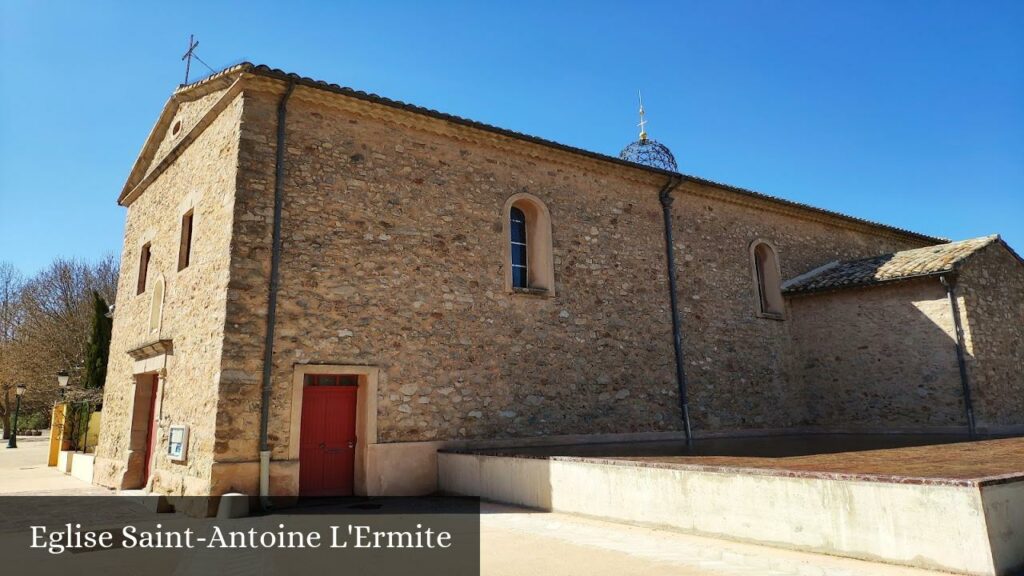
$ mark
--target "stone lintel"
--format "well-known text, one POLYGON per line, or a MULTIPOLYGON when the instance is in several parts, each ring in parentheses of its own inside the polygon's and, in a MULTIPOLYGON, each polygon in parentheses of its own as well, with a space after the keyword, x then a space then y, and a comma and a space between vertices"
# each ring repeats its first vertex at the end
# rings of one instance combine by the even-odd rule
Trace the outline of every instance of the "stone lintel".
POLYGON ((150 358, 161 355, 173 355, 173 344, 171 339, 159 340, 148 343, 128 351, 127 353, 136 361, 150 358))

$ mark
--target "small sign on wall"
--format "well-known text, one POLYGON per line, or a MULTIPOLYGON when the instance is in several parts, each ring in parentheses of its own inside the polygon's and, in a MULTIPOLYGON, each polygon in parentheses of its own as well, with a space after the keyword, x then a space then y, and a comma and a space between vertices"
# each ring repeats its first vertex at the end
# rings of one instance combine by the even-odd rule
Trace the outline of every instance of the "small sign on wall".
POLYGON ((187 456, 189 429, 188 425, 171 425, 169 431, 168 453, 170 460, 178 462, 186 460, 187 456))

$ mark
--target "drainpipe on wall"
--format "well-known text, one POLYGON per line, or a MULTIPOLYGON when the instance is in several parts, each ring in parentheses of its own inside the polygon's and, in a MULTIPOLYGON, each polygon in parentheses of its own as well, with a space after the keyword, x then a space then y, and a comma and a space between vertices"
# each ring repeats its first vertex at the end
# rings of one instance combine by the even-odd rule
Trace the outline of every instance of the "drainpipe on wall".
POLYGON ((672 227, 671 208, 673 200, 671 194, 681 181, 680 177, 672 176, 659 193, 659 199, 663 210, 666 259, 672 320, 673 340, 676 370, 676 375, 681 413, 685 431, 687 446, 692 447, 693 442, 688 407, 687 383, 684 368, 684 360, 681 336, 681 326, 678 308, 672 227))
POLYGON ((973 439, 976 435, 975 419, 974 417, 970 386, 965 358, 965 347, 964 336, 957 298, 955 292, 955 277, 948 277, 944 275, 939 277, 945 288, 951 307, 955 330, 956 352, 964 402, 966 419, 968 423, 969 436, 973 439))
POLYGON ((281 223, 283 203, 283 192, 285 141, 285 124, 287 113, 287 104, 295 86, 295 81, 290 81, 278 105, 277 114, 273 224, 271 262, 265 342, 261 388, 260 445, 260 465, 259 488, 261 504, 264 509, 272 507, 269 496, 269 474, 271 453, 268 440, 269 414, 272 386, 271 380, 276 313, 276 304, 279 285, 279 273, 281 253, 281 223))

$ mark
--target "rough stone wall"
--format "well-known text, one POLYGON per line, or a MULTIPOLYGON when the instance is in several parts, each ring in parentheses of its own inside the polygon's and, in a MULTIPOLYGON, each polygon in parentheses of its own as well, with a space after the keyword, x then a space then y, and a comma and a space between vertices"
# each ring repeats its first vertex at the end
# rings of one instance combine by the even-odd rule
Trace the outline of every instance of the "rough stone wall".
POLYGON ((153 486, 162 493, 208 494, 211 459, 213 451, 217 380, 224 329, 230 240, 238 147, 238 129, 242 106, 239 97, 201 135, 143 194, 128 207, 107 380, 104 392, 103 423, 97 457, 96 482, 113 487, 119 484, 127 462, 135 382, 132 359, 126 352, 159 339, 172 339, 174 350, 168 362, 160 413, 153 486), (168 427, 172 424, 190 425, 189 459, 184 463, 171 463, 166 457, 168 427), (194 211, 191 265, 178 272, 181 217, 191 205, 194 211), (163 319, 158 334, 149 330, 150 305, 156 280, 162 274, 165 284, 163 319), (146 292, 136 295, 140 246, 147 241, 151 242, 151 256, 146 292))
POLYGON ((796 296, 788 298, 799 377, 793 381, 803 392, 808 425, 828 427, 889 429, 966 426, 956 353, 954 326, 951 309, 945 290, 936 277, 886 285, 796 296))
MULTIPOLYGON (((270 431, 275 458, 284 458, 290 420, 292 370, 295 363, 366 364, 381 366, 377 417, 381 442, 679 429, 657 178, 619 168, 513 151, 517 143, 490 146, 438 121, 392 112, 390 121, 365 115, 365 107, 300 87, 289 102, 282 257, 270 431), (504 293, 502 208, 508 196, 523 190, 542 198, 551 212, 557 297, 552 300, 504 293)), ((686 348, 697 426, 704 429, 784 426, 805 420, 796 396, 785 384, 789 323, 755 318, 748 244, 759 236, 776 244, 787 278, 829 261, 923 245, 920 240, 843 227, 767 210, 768 201, 745 207, 722 199, 722 194, 688 182, 674 208, 680 262, 686 348)), ((274 94, 247 89, 242 127, 237 208, 221 387, 217 460, 255 460, 258 446, 259 388, 269 275, 278 87, 274 94)))
POLYGON ((924 245, 920 240, 896 237, 801 218, 775 210, 766 202, 743 205, 725 199, 737 197, 734 193, 722 193, 707 185, 687 183, 680 187, 673 210, 679 275, 678 294, 681 303, 687 375, 690 385, 691 416, 697 429, 777 428, 809 423, 795 382, 800 377, 799 365, 794 363, 797 351, 792 344, 792 317, 782 321, 756 316, 757 295, 749 248, 754 239, 766 240, 776 249, 783 278, 789 279, 831 261, 863 257, 924 245))
MULTIPOLYGON (((244 110, 239 125, 239 143, 234 220, 232 224, 232 243, 230 255, 230 279, 227 289, 226 321, 227 329, 224 336, 216 418, 217 436, 213 457, 216 462, 250 462, 258 459, 261 403, 261 381, 271 260, 276 136, 276 103, 271 96, 260 96, 254 90, 243 93, 244 110)), ((290 379, 282 376, 274 384, 284 389, 290 379)))
POLYGON ((964 329, 968 356, 967 361, 977 426, 1024 426, 1024 265, 1001 244, 995 242, 966 260, 959 276, 957 291, 962 303, 961 313, 965 321, 964 329))
MULTIPOLYGON (((310 102, 300 89, 289 104, 284 233, 270 442, 279 447, 287 441, 293 363, 375 364, 382 368, 378 399, 378 429, 381 442, 676 428, 676 406, 657 188, 588 173, 369 119, 310 102), (504 293, 501 220, 505 199, 522 190, 539 196, 551 210, 558 299, 508 295, 504 293)), ((224 373, 237 378, 240 401, 256 402, 266 305, 272 208, 275 98, 252 94, 246 97, 239 184, 238 243, 229 299, 229 324, 242 327, 227 336, 224 373)), ((221 415, 235 439, 221 446, 225 454, 254 453, 256 411, 244 415, 221 415)))

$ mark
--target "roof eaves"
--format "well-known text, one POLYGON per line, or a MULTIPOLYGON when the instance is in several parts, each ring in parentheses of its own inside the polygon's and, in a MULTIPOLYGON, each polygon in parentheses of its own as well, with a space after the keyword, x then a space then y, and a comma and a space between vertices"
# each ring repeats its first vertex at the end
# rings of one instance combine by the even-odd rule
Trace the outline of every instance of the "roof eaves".
POLYGON ((947 238, 936 237, 810 205, 696 176, 665 170, 631 162, 620 158, 572 146, 431 109, 338 85, 288 72, 265 65, 242 62, 196 82, 178 87, 175 94, 190 90, 228 74, 241 71, 335 93, 372 103, 378 104, 489 132, 621 166, 670 177, 680 177, 691 182, 715 187, 759 199, 862 225, 886 230, 892 233, 936 244, 950 242, 947 238))
POLYGON ((983 249, 994 244, 1000 245, 1003 248, 1014 258, 1024 266, 1024 259, 998 234, 995 234, 987 237, 988 241, 974 249, 969 253, 964 255, 954 262, 954 267, 957 271, 973 256, 978 253, 983 249))
POLYGON ((192 91, 199 87, 207 85, 225 77, 240 71, 251 70, 255 65, 246 61, 244 61, 237 64, 230 66, 194 82, 187 84, 180 84, 175 90, 173 94, 176 95, 183 93, 192 91))
POLYGON ((994 243, 1000 243, 1005 245, 998 234, 994 234, 986 237, 979 237, 985 241, 968 252, 960 256, 951 262, 950 271, 957 271, 961 268, 963 264, 973 256, 994 243))
POLYGON ((1011 247, 1008 243, 1003 240, 1001 236, 997 235, 996 238, 997 242, 1001 245, 1014 257, 1024 266, 1024 257, 1023 257, 1011 247))
POLYGON ((795 289, 783 290, 784 296, 793 296, 816 295, 830 292, 843 291, 850 289, 863 288, 870 288, 882 286, 925 278, 934 277, 950 274, 952 270, 946 269, 923 273, 882 279, 865 282, 851 282, 846 284, 822 286, 802 289, 795 289))
POLYGON ((783 282, 781 288, 783 292, 789 291, 789 287, 799 284, 804 281, 819 275, 830 269, 834 268, 840 264, 839 260, 834 260, 783 282))

